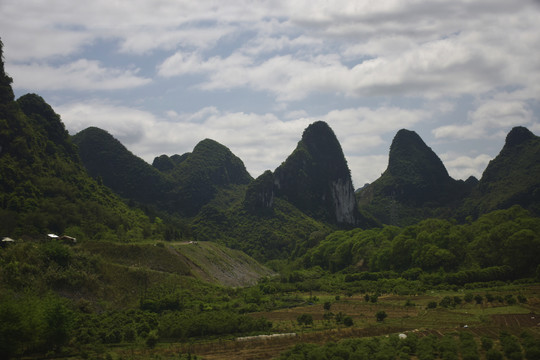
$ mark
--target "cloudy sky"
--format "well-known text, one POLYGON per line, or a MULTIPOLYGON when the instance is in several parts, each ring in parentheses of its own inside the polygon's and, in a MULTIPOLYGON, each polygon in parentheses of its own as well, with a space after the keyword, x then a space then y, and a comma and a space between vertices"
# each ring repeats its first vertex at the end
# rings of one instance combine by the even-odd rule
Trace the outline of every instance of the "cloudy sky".
POLYGON ((71 135, 89 126, 104 128, 121 141, 130 151, 151 163, 155 156, 188 152, 203 138, 211 138, 228 147, 242 159, 254 178, 267 169, 274 170, 293 151, 305 127, 317 120, 324 120, 332 127, 342 145, 356 188, 377 179, 387 166, 389 146, 397 130, 404 128, 416 131, 441 158, 453 178, 464 179, 471 175, 480 177, 488 162, 501 151, 506 134, 515 126, 521 125, 540 135, 540 0, 237 0, 88 0, 1 0, 0 5, 0 36, 3 42, 6 70, 14 79, 15 94, 38 93, 59 113, 71 135))

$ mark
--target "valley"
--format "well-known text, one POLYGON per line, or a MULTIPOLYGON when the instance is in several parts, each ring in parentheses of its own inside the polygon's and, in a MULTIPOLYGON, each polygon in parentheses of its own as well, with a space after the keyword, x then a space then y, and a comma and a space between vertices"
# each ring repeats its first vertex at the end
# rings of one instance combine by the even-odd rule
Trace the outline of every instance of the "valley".
POLYGON ((451 359, 540 359, 540 138, 522 125, 511 129, 499 154, 489 163, 480 179, 452 180, 439 157, 414 131, 399 129, 390 146, 388 167, 379 179, 355 192, 348 163, 330 124, 317 120, 305 128, 291 154, 276 168, 253 178, 233 151, 212 139, 202 139, 189 153, 157 156, 149 165, 106 131, 95 126, 69 135, 60 117, 41 95, 27 94, 15 99, 10 78, 5 72, 0 41, 0 234, 3 240, 0 249, 0 359, 232 359, 351 359, 451 359))

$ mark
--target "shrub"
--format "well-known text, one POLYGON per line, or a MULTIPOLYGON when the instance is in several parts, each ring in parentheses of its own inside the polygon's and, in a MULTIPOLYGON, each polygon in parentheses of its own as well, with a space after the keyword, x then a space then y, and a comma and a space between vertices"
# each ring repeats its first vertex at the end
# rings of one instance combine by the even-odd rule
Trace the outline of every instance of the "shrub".
POLYGON ((146 345, 150 348, 154 348, 157 345, 159 338, 156 330, 152 330, 148 335, 145 341, 146 345))
POLYGON ((482 349, 485 349, 483 350, 487 351, 493 348, 493 340, 489 338, 485 337, 482 337, 481 339, 482 349))
POLYGON ((497 350, 492 348, 493 349, 489 349, 486 353, 486 360, 503 360, 503 354, 497 350))
POLYGON ((428 303, 427 306, 428 309, 433 309, 437 307, 437 303, 436 301, 432 301, 428 303))
POLYGON ((451 307, 455 306, 454 305, 454 303, 452 297, 448 296, 446 296, 440 301, 439 306, 446 308, 451 307))
POLYGON ((388 314, 387 316, 386 312, 381 310, 376 313, 376 320, 379 322, 381 322, 385 320, 385 318, 387 318, 388 314))
POLYGON ((298 315, 297 321, 299 325, 306 325, 304 326, 312 325, 313 323, 313 319, 312 315, 308 314, 303 314, 299 316, 298 315))
POLYGON ((353 317, 347 316, 343 319, 343 324, 348 327, 352 326, 354 323, 353 319, 351 318, 353 317))

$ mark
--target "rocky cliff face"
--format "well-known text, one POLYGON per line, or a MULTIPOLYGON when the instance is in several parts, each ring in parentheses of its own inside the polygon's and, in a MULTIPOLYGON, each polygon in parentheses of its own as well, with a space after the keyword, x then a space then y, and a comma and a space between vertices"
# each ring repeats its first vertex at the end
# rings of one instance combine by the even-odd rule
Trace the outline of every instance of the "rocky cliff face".
POLYGON ((267 170, 266 172, 250 183, 246 191, 244 204, 248 209, 256 211, 272 209, 274 202, 274 179, 271 171, 267 170))
POLYGON ((359 218, 350 172, 341 147, 334 133, 326 123, 321 121, 311 124, 304 132, 302 138, 294 151, 281 166, 274 171, 274 190, 275 196, 285 199, 307 214, 317 219, 333 223, 348 225, 357 225, 359 218))

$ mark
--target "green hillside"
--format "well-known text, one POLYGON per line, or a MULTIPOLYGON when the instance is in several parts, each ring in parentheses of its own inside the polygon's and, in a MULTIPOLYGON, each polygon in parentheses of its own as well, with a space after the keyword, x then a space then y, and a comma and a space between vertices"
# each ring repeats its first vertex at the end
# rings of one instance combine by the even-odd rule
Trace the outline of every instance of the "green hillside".
POLYGON ((28 94, 15 101, 7 101, 0 105, 0 167, 1 171, 0 184, 0 231, 4 236, 17 237, 23 236, 42 237, 48 233, 68 234, 83 239, 102 238, 130 240, 152 235, 156 227, 149 218, 139 211, 131 209, 109 190, 88 176, 77 155, 76 148, 72 143, 59 117, 42 98, 34 94, 28 94))
POLYGON ((517 204, 529 209, 536 214, 540 214, 540 138, 524 127, 514 127, 507 136, 505 144, 500 153, 489 163, 480 180, 477 191, 467 205, 474 207, 474 214, 480 214, 497 209, 502 209, 517 204))
POLYGON ((315 122, 306 128, 294 152, 273 172, 269 170, 253 180, 241 160, 225 146, 209 139, 201 140, 189 154, 156 157, 151 165, 136 156, 106 131, 92 127, 70 137, 59 115, 37 94, 26 94, 15 101, 10 77, 5 74, 0 41, 0 281, 0 359, 183 359, 440 359, 539 359, 540 265, 540 138, 521 126, 508 133, 505 146, 478 180, 456 181, 450 177, 437 155, 412 131, 400 130, 392 142, 388 167, 380 178, 354 195, 349 168, 335 134, 326 122, 315 122))
POLYGON ((154 205, 161 208, 167 208, 171 206, 167 201, 166 194, 171 191, 173 184, 157 170, 127 150, 118 140, 102 129, 91 127, 78 133, 72 137, 72 141, 77 145, 81 160, 88 172, 93 178, 98 179, 120 196, 143 204, 154 205))

